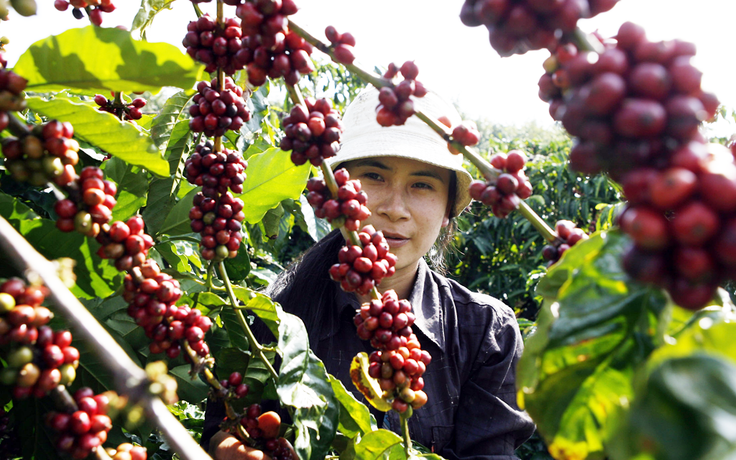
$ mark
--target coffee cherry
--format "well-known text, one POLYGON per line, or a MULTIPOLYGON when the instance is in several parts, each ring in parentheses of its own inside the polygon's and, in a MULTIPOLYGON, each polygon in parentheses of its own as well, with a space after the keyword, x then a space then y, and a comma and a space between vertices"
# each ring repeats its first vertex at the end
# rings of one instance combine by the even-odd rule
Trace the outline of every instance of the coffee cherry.
POLYGON ((142 114, 141 109, 146 105, 147 101, 143 98, 137 98, 128 103, 123 101, 119 101, 116 99, 108 100, 104 95, 97 94, 94 98, 95 103, 100 106, 98 110, 110 113, 125 121, 136 120, 142 118, 142 114))
POLYGON ((49 182, 53 182, 60 186, 67 186, 76 176, 73 166, 78 162, 79 143, 72 139, 73 131, 70 124, 53 120, 42 125, 38 125, 28 134, 21 138, 9 137, 2 140, 2 150, 6 160, 6 168, 14 179, 20 182, 28 181, 32 186, 41 186, 49 182))
POLYGON ((370 340, 371 345, 378 349, 369 355, 368 376, 379 380, 382 389, 387 393, 383 397, 392 397, 395 411, 403 411, 419 397, 416 409, 426 404, 426 395, 421 391, 424 385, 422 376, 431 360, 430 354, 422 349, 415 334, 410 330, 415 318, 409 301, 399 300, 394 290, 387 290, 380 299, 363 304, 354 317, 358 335, 362 340, 370 340))
POLYGON ((197 84, 198 93, 192 98, 193 104, 188 110, 192 117, 190 121, 190 129, 195 132, 203 132, 207 137, 221 136, 228 130, 239 131, 243 124, 250 120, 251 115, 242 96, 242 89, 234 83, 230 77, 225 77, 222 90, 216 77, 210 83, 203 81, 197 84))
MULTIPOLYGON (((220 152, 213 152, 214 146, 211 140, 195 147, 195 153, 188 158, 185 164, 185 175, 188 181, 194 185, 203 186, 203 196, 197 200, 202 200, 206 197, 212 199, 216 198, 216 194, 223 194, 229 189, 234 193, 243 193, 242 185, 246 177, 245 171, 247 167, 247 163, 239 152, 224 149, 220 152)), ((203 216, 189 214, 192 220, 201 220, 203 216)), ((202 208, 202 214, 215 210, 206 207, 202 208)), ((240 202, 238 210, 233 213, 236 214, 242 210, 242 202, 240 202)), ((213 200, 210 206, 214 206, 213 200)))
POLYGON ((396 256, 389 252, 389 247, 381 231, 377 232, 372 226, 365 226, 358 235, 364 247, 354 245, 344 246, 338 254, 338 262, 329 269, 330 277, 334 280, 340 282, 341 288, 347 292, 357 292, 363 295, 367 294, 373 287, 377 286, 384 277, 391 276, 395 273, 396 256))
POLYGON ((332 197, 323 179, 317 178, 310 179, 307 184, 307 200, 314 209, 315 215, 320 218, 325 218, 335 226, 344 225, 347 230, 357 231, 360 225, 360 221, 370 216, 370 212, 366 206, 367 196, 363 191, 359 180, 349 180, 349 174, 346 169, 342 168, 334 172, 338 190, 337 197, 332 197))
POLYGON ((187 28, 187 33, 182 42, 188 54, 194 59, 205 64, 207 72, 211 73, 219 68, 223 69, 226 75, 232 75, 243 68, 248 63, 240 58, 242 32, 240 19, 234 18, 227 18, 220 25, 207 14, 194 21, 190 22, 187 28))
POLYGON ((298 83, 301 75, 313 72, 316 68, 309 57, 313 47, 297 34, 289 30, 287 16, 295 13, 297 9, 292 0, 278 1, 263 0, 255 2, 246 2, 237 6, 236 14, 242 21, 242 47, 235 57, 247 67, 248 81, 254 86, 260 86, 265 83, 267 76, 273 79, 283 77, 287 83, 293 85, 298 83))
MULTIPOLYGON (((26 109, 26 103, 22 94, 27 84, 27 80, 12 72, 4 69, 5 65, 2 65, 0 69, 0 130, 7 128, 9 121, 7 111, 20 111, 26 109)), ((3 145, 3 152, 5 155, 5 149, 3 145)))
MULTIPOLYGON (((464 121, 453 129, 452 134, 452 140, 457 142, 465 146, 472 146, 477 144, 481 138, 474 121, 464 121)), ((456 152, 451 150, 452 154, 456 152)))
MULTIPOLYGON (((382 126, 386 127, 396 125, 403 125, 406 121, 414 112, 413 102, 409 96, 422 97, 427 93, 426 89, 416 78, 418 71, 413 61, 408 61, 401 67, 407 69, 406 73, 402 72, 405 80, 395 85, 382 87, 379 91, 379 104, 376 110, 376 118, 378 123, 382 126)), ((383 77, 390 79, 397 75, 400 69, 393 62, 383 77)))
POLYGON ((472 27, 483 25, 488 29, 491 46, 503 57, 515 54, 523 54, 530 50, 546 48, 551 49, 558 45, 563 37, 573 32, 579 19, 592 17, 613 7, 618 0, 585 0, 581 1, 563 0, 553 2, 532 0, 505 1, 485 0, 466 0, 461 9, 460 18, 465 25, 472 27))
POLYGON ((332 26, 328 26, 325 30, 325 34, 330 42, 336 62, 348 65, 353 63, 355 57, 353 52, 353 48, 356 43, 355 39, 351 33, 345 33, 341 34, 332 26))
POLYGON ((324 159, 333 157, 339 149, 339 142, 343 129, 341 119, 338 111, 332 108, 330 101, 326 99, 314 100, 310 98, 306 100, 306 106, 295 106, 283 121, 285 136, 281 141, 280 146, 284 151, 292 150, 291 159, 296 165, 302 165, 308 161, 316 166, 321 165, 324 159))
POLYGON ((699 123, 711 114, 706 105, 712 106, 712 95, 707 95, 700 90, 698 73, 689 62, 693 50, 687 46, 674 47, 674 42, 649 42, 642 28, 629 23, 620 28, 616 45, 606 41, 602 55, 586 51, 579 52, 571 45, 557 47, 555 54, 545 67, 546 74, 539 81, 540 97, 550 103, 550 114, 564 126, 577 139, 570 156, 571 169, 588 174, 606 171, 616 180, 623 181, 626 175, 637 168, 653 166, 660 170, 662 162, 696 138, 699 123))
POLYGON ((558 237, 555 242, 544 246, 542 252, 543 258, 548 261, 548 267, 557 262, 564 252, 582 240, 589 239, 588 235, 582 229, 578 228, 573 222, 566 220, 561 220, 556 223, 555 228, 558 237))
POLYGON ((497 217, 504 218, 519 206, 521 200, 528 198, 532 193, 532 186, 524 172, 525 156, 521 151, 511 150, 508 155, 502 153, 494 155, 490 161, 491 165, 498 169, 509 171, 499 175, 495 183, 480 181, 474 181, 469 188, 470 196, 474 199, 480 201, 489 206, 497 217))

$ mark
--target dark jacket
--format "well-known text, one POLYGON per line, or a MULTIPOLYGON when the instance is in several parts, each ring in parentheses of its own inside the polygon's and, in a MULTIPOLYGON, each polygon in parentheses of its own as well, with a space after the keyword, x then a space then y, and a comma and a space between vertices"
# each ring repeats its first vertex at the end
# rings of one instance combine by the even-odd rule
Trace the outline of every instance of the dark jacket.
MULTIPOLYGON (((420 260, 418 273, 410 299, 416 318, 413 329, 424 349, 434 358, 423 375, 428 403, 416 412, 409 422, 410 437, 449 459, 515 460, 514 450, 534 432, 533 421, 516 405, 515 368, 524 347, 513 311, 497 299, 470 291, 459 284, 430 270, 424 260, 420 260)), ((311 345, 314 352, 324 363, 328 372, 338 378, 361 401, 366 402, 350 381, 349 368, 353 356, 362 351, 372 352, 370 345, 357 337, 352 319, 359 304, 355 295, 337 290, 335 301, 336 311, 326 311, 317 343, 311 345)), ((390 411, 385 418, 370 406, 381 427, 400 433, 398 413, 390 411)), ((213 417, 208 417, 206 428, 212 429, 213 417)))

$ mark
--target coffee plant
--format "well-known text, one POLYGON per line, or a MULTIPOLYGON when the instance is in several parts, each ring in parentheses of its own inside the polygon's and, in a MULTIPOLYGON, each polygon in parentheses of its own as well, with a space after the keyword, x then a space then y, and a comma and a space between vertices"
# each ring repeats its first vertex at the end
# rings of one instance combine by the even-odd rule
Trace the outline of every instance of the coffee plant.
MULTIPOLYGON (((726 458, 733 449, 734 376, 733 305, 725 289, 736 277, 736 165, 733 149, 708 143, 698 128, 718 111, 718 98, 700 89, 701 74, 690 62, 695 47, 679 40, 649 42, 643 27, 626 22, 611 39, 579 30, 577 20, 609 11, 617 1, 466 0, 459 13, 466 26, 486 25, 492 47, 504 56, 547 48, 538 92, 573 140, 541 149, 536 142, 491 142, 491 152, 478 153, 484 133, 468 120, 454 126, 443 116, 436 120, 416 108, 413 101, 427 94, 413 60, 372 73, 354 64, 358 46, 352 34, 329 26, 325 43, 289 19, 298 9, 293 0, 192 0, 192 22, 180 26, 185 54, 170 45, 136 40, 126 30, 100 27, 103 13, 115 9, 111 1, 56 0, 54 6, 93 23, 34 43, 12 69, 0 69, 0 121, 3 177, 0 186, 0 244, 3 258, 0 289, 0 449, 13 457, 146 459, 145 446, 184 458, 208 458, 195 440, 201 433, 199 405, 206 398, 223 403, 227 414, 220 427, 251 448, 275 459, 439 457, 411 441, 407 421, 428 402, 422 376, 433 360, 412 330, 415 318, 410 302, 380 288, 381 279, 393 275, 397 260, 381 232, 360 223, 370 215, 369 198, 343 168, 333 172, 324 161, 339 151, 345 95, 319 94, 315 49, 344 68, 345 74, 377 87, 376 122, 382 126, 401 125, 416 115, 448 143, 448 154, 462 154, 478 179, 469 187, 475 213, 461 217, 458 243, 474 241, 464 256, 450 264, 450 274, 507 301, 525 316, 526 350, 517 370, 518 402, 535 420, 552 458, 726 458), (330 226, 341 231, 346 241, 328 275, 344 290, 372 297, 354 315, 356 334, 375 350, 355 356, 350 365, 351 391, 329 374, 308 346, 304 324, 258 290, 279 272, 272 239, 283 245, 293 227, 317 239, 330 226), (365 403, 400 415, 401 435, 377 427, 365 403), (276 343, 260 344, 251 328, 256 315, 276 338, 276 343), (278 87, 289 97, 283 107, 274 105, 268 95, 278 87), (493 272, 518 270, 513 288, 493 272), (511 249, 505 253, 489 244, 489 234, 511 249), (199 3, 216 3, 213 16, 202 13, 199 3), (165 85, 179 90, 165 99, 157 95, 165 85), (271 408, 274 404, 290 415, 288 424, 271 408), (583 180, 574 173, 606 175, 583 180)), ((133 26, 142 33, 160 10, 146 0, 133 26)), ((35 13, 35 0, 15 0, 12 9, 23 16, 35 13)))

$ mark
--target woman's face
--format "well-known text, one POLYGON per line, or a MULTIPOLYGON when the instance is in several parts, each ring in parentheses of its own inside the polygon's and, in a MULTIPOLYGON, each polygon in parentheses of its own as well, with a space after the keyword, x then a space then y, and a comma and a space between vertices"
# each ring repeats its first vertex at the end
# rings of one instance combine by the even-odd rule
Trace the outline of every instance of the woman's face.
POLYGON ((419 259, 428 252, 437 238, 442 227, 446 226, 449 221, 448 199, 451 174, 449 170, 410 159, 395 157, 378 157, 348 162, 344 165, 349 171, 351 179, 359 179, 368 197, 367 205, 371 212, 371 216, 361 223, 361 227, 370 224, 384 233, 392 252, 398 257, 397 270, 415 266, 419 259))

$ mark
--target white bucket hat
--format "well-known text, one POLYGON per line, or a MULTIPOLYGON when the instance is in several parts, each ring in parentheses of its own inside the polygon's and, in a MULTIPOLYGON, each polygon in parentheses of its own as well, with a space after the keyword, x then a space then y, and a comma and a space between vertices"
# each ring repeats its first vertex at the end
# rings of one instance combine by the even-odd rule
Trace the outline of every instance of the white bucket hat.
MULTIPOLYGON (((343 119, 344 130, 341 141, 341 148, 336 156, 325 160, 330 167, 334 169, 340 164, 352 160, 388 156, 407 158, 444 168, 456 173, 457 183, 454 201, 453 215, 457 216, 472 202, 468 190, 473 177, 463 167, 463 155, 452 155, 447 148, 447 142, 416 116, 409 117, 404 126, 381 127, 376 120, 376 108, 379 103, 377 90, 371 86, 358 95, 346 109, 343 119)), ((435 118, 442 116, 448 117, 454 126, 460 123, 461 118, 456 109, 433 92, 428 92, 423 98, 413 98, 415 109, 435 118)))

